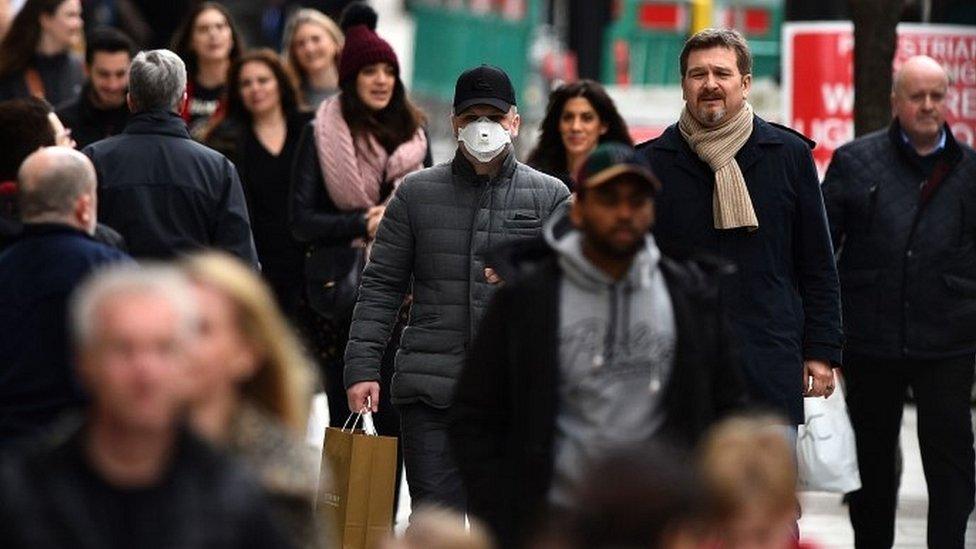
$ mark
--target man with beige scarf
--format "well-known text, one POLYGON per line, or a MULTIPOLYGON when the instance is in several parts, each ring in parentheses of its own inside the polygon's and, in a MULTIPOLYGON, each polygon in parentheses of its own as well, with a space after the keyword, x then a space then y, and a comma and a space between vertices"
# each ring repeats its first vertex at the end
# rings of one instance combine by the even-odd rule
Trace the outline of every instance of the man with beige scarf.
POLYGON ((789 128, 772 124, 755 115, 747 99, 751 83, 751 53, 742 35, 733 30, 706 29, 688 39, 681 54, 682 89, 686 104, 677 123, 668 128, 660 138, 638 146, 664 185, 658 199, 655 235, 663 249, 694 249, 719 255, 732 262, 737 269, 723 284, 723 297, 744 358, 745 377, 753 398, 797 424, 804 422, 802 396, 829 396, 834 386, 832 367, 840 364, 842 340, 839 287, 830 236, 817 175, 810 150, 815 144, 789 128))

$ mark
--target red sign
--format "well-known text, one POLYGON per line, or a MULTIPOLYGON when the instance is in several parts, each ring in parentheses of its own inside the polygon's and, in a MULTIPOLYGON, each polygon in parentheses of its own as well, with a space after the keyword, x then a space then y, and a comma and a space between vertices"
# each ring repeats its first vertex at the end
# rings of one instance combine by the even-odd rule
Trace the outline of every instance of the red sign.
MULTIPOLYGON (((787 23, 783 25, 783 54, 782 58, 784 121, 818 143, 813 155, 821 175, 825 172, 834 150, 853 138, 853 27, 851 23, 787 23)), ((976 140, 976 27, 934 25, 900 24, 898 28, 898 43, 893 70, 897 69, 904 60, 915 55, 928 55, 940 62, 951 77, 946 101, 946 119, 957 139, 972 146, 976 140)))

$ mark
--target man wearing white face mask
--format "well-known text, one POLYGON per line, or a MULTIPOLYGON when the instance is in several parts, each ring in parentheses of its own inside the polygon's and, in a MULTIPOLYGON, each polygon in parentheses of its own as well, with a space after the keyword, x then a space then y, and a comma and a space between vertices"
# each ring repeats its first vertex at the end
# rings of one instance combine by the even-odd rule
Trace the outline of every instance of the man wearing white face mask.
POLYGON ((400 305, 412 282, 413 301, 409 323, 404 330, 397 355, 391 399, 401 415, 404 460, 413 506, 428 503, 466 511, 465 492, 447 442, 448 417, 456 382, 466 358, 466 351, 500 279, 485 259, 491 250, 540 236, 543 222, 566 201, 569 192, 561 182, 516 161, 511 140, 518 136, 519 121, 514 90, 506 73, 495 67, 484 65, 465 71, 457 81, 452 122, 459 145, 453 161, 408 175, 390 200, 373 245, 371 258, 364 272, 345 355, 344 381, 351 410, 362 410, 369 396, 374 411, 379 401, 380 363, 400 305))

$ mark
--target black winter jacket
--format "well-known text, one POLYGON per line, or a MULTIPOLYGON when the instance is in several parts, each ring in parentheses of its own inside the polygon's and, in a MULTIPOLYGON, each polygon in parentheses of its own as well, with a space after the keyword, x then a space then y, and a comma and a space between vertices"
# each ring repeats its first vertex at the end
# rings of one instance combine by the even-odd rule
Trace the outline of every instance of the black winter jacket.
POLYGON ((134 114, 122 134, 91 144, 82 151, 92 159, 98 176, 98 218, 123 236, 129 251, 134 257, 165 258, 202 248, 218 248, 235 255, 254 266, 258 263, 242 186, 234 165, 222 155, 190 139, 184 122, 176 113, 152 110, 134 114))
POLYGON ((0 546, 11 549, 56 549, 69 548, 90 549, 136 545, 150 541, 132 537, 153 535, 153 546, 193 549, 291 548, 280 526, 274 522, 266 495, 254 479, 235 462, 215 450, 185 429, 177 439, 171 462, 158 486, 128 490, 111 487, 90 465, 85 453, 85 432, 83 427, 70 429, 37 441, 36 445, 20 453, 0 457, 0 546), (128 521, 125 509, 129 501, 137 502, 140 513, 128 521), (158 510, 149 523, 145 514, 151 498, 156 498, 158 510))
POLYGON ((841 361, 842 336, 839 285, 823 200, 810 149, 813 144, 791 130, 773 125, 755 116, 752 134, 735 157, 742 171, 760 225, 756 231, 715 229, 713 217, 714 172, 690 148, 674 124, 659 138, 637 147, 646 157, 663 185, 656 201, 657 218, 653 232, 661 248, 696 249, 719 256, 734 263, 738 272, 722 286, 730 320, 741 346, 747 384, 757 399, 776 408, 798 424, 804 421, 802 393, 802 360, 817 359, 838 365, 841 361))
POLYGON ((0 445, 9 447, 14 439, 39 432, 66 410, 82 406, 87 400, 76 376, 67 315, 70 296, 77 286, 95 270, 109 263, 129 260, 124 253, 99 243, 80 230, 61 224, 30 224, 25 224, 20 238, 0 254, 0 358, 0 445))
POLYGON ((842 290, 845 333, 848 351, 879 358, 939 359, 976 352, 976 151, 957 142, 946 125, 946 145, 940 160, 949 171, 926 203, 920 205, 920 185, 926 177, 902 141, 901 130, 896 119, 889 128, 859 138, 836 150, 826 175, 823 188, 833 238, 840 251, 838 263, 842 290))
MULTIPOLYGON (((548 251, 538 255, 529 247, 519 252, 524 264, 506 273, 513 278, 495 296, 483 322, 457 386, 451 426, 452 447, 467 490, 471 512, 488 523, 499 537, 501 547, 518 547, 543 510, 553 474, 555 421, 558 411, 559 344, 558 340, 561 272, 556 254, 543 244, 537 246, 548 251)), ((666 418, 661 437, 688 450, 713 421, 745 404, 745 388, 741 375, 741 362, 725 319, 720 297, 718 278, 731 271, 727 263, 713 260, 678 259, 664 255, 660 264, 671 297, 677 333, 677 343, 673 373, 664 395, 666 418)))
POLYGON ((397 355, 392 394, 393 404, 421 402, 440 409, 449 407, 466 352, 496 288, 485 280, 486 256, 493 248, 540 236, 543 222, 565 202, 570 193, 560 181, 519 163, 511 152, 494 179, 476 175, 470 162, 458 150, 453 161, 408 175, 388 204, 363 276, 345 355, 345 387, 361 381, 379 381, 380 363, 403 299, 412 281, 413 301, 409 321, 404 330, 397 355))

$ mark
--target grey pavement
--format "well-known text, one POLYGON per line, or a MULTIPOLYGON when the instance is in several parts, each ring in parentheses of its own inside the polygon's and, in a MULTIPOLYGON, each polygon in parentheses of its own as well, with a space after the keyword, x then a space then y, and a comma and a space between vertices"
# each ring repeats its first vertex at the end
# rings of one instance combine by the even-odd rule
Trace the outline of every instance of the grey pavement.
MULTIPOLYGON (((910 405, 905 408, 901 433, 901 440, 904 456, 904 467, 896 523, 895 547, 901 549, 926 548, 926 518, 928 501, 927 490, 922 467, 916 427, 917 423, 916 408, 910 405)), ((803 508, 803 516, 800 521, 801 538, 812 542, 815 546, 825 549, 853 547, 853 532, 848 518, 847 507, 842 504, 840 494, 812 493, 801 493, 801 504, 803 508)), ((971 515, 967 532, 966 548, 976 548, 976 515, 971 515)))

